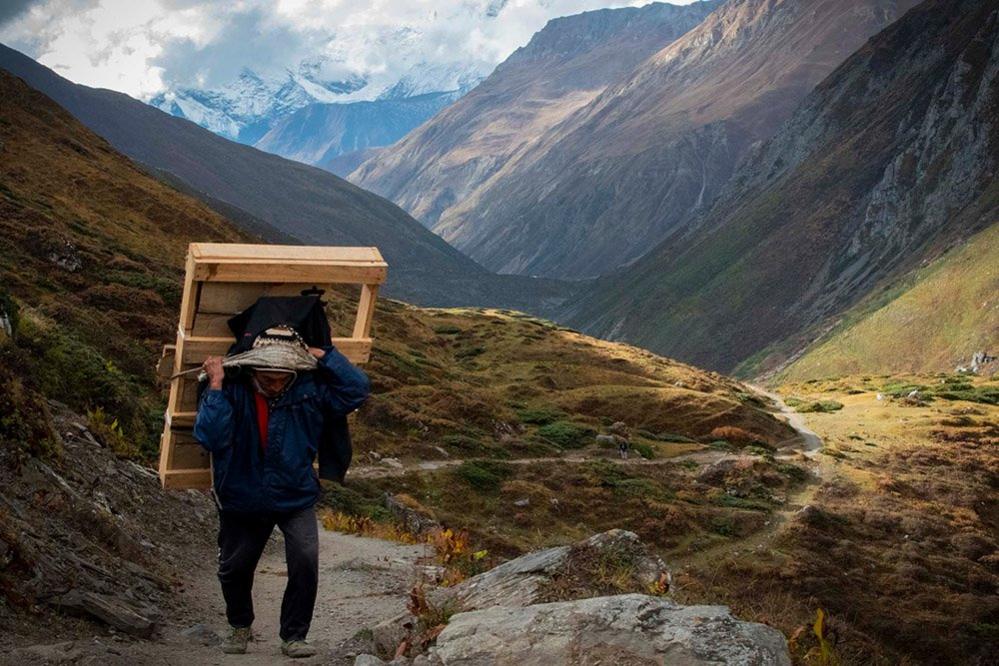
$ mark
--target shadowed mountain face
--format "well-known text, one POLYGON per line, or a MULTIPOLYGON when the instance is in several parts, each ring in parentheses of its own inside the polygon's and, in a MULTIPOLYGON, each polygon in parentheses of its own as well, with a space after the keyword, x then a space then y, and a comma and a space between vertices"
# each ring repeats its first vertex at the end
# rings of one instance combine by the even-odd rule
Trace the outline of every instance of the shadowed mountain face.
POLYGON ((0 45, 0 67, 18 76, 62 105, 86 126, 109 141, 115 148, 155 171, 164 172, 183 182, 190 191, 206 195, 206 200, 235 207, 299 241, 310 244, 377 245, 391 265, 387 293, 427 305, 477 304, 533 309, 543 295, 558 302, 561 286, 531 281, 514 282, 506 278, 494 276, 431 233, 395 205, 322 170, 280 158, 222 138, 186 120, 180 119, 119 93, 74 84, 20 53, 0 45))
POLYGON ((392 144, 459 97, 461 92, 431 93, 410 98, 358 102, 310 105, 281 120, 253 145, 259 149, 320 167, 343 154, 392 144))
MULTIPOLYGON (((638 66, 499 167, 489 170, 489 179, 473 192, 459 192, 431 228, 487 267, 502 272, 579 278, 604 274, 643 255, 674 228, 711 204, 751 145, 770 136, 815 85, 875 33, 892 21, 915 0, 734 0, 718 8, 700 24, 638 66)), ((371 177, 369 165, 364 165, 351 177, 397 201, 426 222, 436 219, 389 180, 371 177)), ((419 136, 413 135, 390 153, 395 156, 419 136)), ((421 168, 428 160, 409 159, 410 168, 421 168)), ((416 182, 421 191, 432 191, 424 180, 416 182)), ((383 155, 374 164, 389 164, 383 155)))
POLYGON ((726 370, 753 356, 744 367, 753 371, 773 365, 814 339, 824 321, 956 241, 994 223, 997 207, 995 173, 999 144, 994 119, 999 96, 999 38, 996 3, 984 0, 928 0, 871 40, 815 90, 773 140, 750 158, 702 223, 679 231, 632 267, 600 281, 593 293, 573 304, 568 320, 590 331, 627 340, 701 364, 726 370))
POLYGON ((392 147, 362 165, 351 176, 351 180, 394 201, 432 228, 455 206, 469 198, 519 156, 530 151, 546 131, 594 99, 608 85, 628 73, 635 66, 698 24, 719 3, 714 0, 681 7, 658 3, 643 7, 594 11, 550 21, 527 45, 517 50, 478 87, 392 147))

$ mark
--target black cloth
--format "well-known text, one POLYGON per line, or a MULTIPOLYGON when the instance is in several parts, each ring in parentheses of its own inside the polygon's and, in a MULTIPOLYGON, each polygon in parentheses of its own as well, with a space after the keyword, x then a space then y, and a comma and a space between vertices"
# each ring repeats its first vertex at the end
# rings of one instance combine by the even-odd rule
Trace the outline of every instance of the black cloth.
MULTIPOLYGON (((332 346, 331 330, 320 295, 303 295, 291 297, 261 297, 252 306, 227 321, 237 341, 230 349, 229 354, 239 353, 249 350, 259 334, 274 326, 287 325, 296 330, 309 347, 326 348, 332 346)), ((324 426, 318 449, 318 472, 321 479, 343 483, 352 458, 352 445, 346 416, 330 416, 324 426)))
POLYGON ((263 550, 275 526, 284 534, 288 578, 281 606, 280 621, 280 638, 285 641, 305 640, 311 624, 318 588, 318 531, 315 510, 311 507, 288 513, 257 513, 251 514, 220 511, 218 576, 226 605, 226 613, 229 624, 234 627, 250 627, 254 620, 252 589, 255 570, 263 550))
POLYGON ((308 346, 322 348, 332 345, 330 327, 324 311, 324 305, 319 295, 287 297, 261 297, 247 309, 228 320, 228 325, 237 340, 228 353, 232 354, 248 351, 259 334, 270 328, 281 325, 286 325, 296 330, 308 346))

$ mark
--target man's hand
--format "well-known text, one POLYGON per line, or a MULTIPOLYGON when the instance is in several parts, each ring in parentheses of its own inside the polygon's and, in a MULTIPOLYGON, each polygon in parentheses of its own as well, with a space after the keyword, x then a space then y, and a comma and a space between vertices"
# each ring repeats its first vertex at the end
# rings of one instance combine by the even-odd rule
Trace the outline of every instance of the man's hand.
POLYGON ((216 356, 210 356, 203 362, 203 369, 208 376, 210 389, 218 390, 222 388, 224 374, 224 370, 222 364, 222 357, 216 356))
POLYGON ((320 348, 310 347, 308 350, 310 354, 311 354, 318 359, 322 359, 325 355, 326 352, 320 348))

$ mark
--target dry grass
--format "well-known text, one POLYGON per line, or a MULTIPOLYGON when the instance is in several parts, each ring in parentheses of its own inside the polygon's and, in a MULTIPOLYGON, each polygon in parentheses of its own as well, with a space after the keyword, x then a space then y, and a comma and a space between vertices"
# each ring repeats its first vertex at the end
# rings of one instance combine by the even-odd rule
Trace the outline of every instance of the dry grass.
MULTIPOLYGON (((835 399, 845 405, 839 412, 809 414, 808 423, 836 456, 820 456, 823 483, 807 501, 811 508, 790 515, 786 528, 777 533, 772 542, 750 552, 733 550, 715 561, 701 563, 675 578, 685 600, 729 603, 742 616, 765 621, 800 639, 799 662, 810 663, 818 642, 810 633, 818 607, 827 611, 836 651, 847 664, 895 663, 986 664, 999 648, 999 502, 996 491, 999 463, 995 448, 999 441, 999 407, 978 403, 938 400, 920 405, 889 399, 877 400, 875 389, 889 382, 919 381, 932 384, 934 377, 852 378, 787 386, 782 391, 814 400, 835 399)), ((988 386, 988 380, 974 379, 975 386, 988 386)))

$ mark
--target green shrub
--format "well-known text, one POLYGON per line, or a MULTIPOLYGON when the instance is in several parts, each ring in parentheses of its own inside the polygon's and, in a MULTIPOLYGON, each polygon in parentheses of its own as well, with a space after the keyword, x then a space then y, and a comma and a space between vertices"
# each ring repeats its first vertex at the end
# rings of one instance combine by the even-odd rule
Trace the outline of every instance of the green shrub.
POLYGON ((494 461, 465 461, 454 470, 455 475, 474 489, 481 492, 494 492, 498 490, 504 480, 512 475, 513 471, 511 465, 494 461))
POLYGON ((631 446, 643 459, 653 459, 656 455, 656 451, 651 445, 640 442, 634 442, 631 446))
POLYGON ((681 434, 665 432, 657 434, 656 438, 660 441, 678 443, 696 443, 696 440, 681 434))
POLYGON ((432 328, 434 332, 440 335, 453 335, 461 333, 462 329, 456 326, 450 325, 443 325, 432 328))
POLYGON ((843 408, 844 404, 834 400, 822 400, 796 407, 797 411, 804 413, 816 412, 819 413, 828 413, 837 411, 843 408))
POLYGON ((534 408, 521 409, 517 411, 518 418, 521 422, 529 424, 546 425, 565 417, 565 413, 559 410, 547 408, 534 408))
POLYGON ((537 432, 540 437, 564 449, 575 449, 584 447, 589 439, 593 437, 594 431, 588 427, 566 421, 556 421, 540 427, 537 432))

